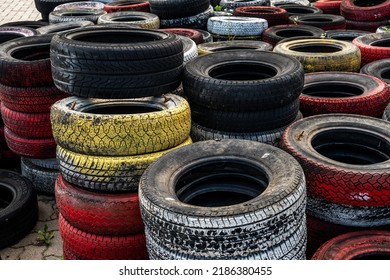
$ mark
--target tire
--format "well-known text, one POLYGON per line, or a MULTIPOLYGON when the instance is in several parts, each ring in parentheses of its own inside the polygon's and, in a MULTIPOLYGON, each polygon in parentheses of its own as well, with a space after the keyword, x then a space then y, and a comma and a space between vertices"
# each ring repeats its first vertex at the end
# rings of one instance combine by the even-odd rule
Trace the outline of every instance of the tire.
POLYGON ((182 40, 183 46, 183 51, 184 55, 183 60, 183 65, 187 64, 188 62, 192 60, 198 56, 197 46, 195 42, 191 39, 187 37, 179 35, 178 35, 181 40, 182 40))
POLYGON ((244 111, 248 112, 278 108, 289 104, 298 98, 303 87, 303 80, 304 76, 302 65, 297 61, 287 56, 265 51, 256 51, 234 50, 226 52, 218 52, 212 53, 206 56, 199 56, 184 67, 183 78, 183 89, 191 105, 193 104, 214 110, 233 111, 244 111), (240 75, 247 75, 247 73, 238 67, 242 62, 250 66, 254 76, 240 80, 231 79, 229 75, 235 76, 240 75), (202 94, 199 94, 199 89, 202 89, 202 94), (286 90, 279 90, 282 88, 286 90))
POLYGON ((212 34, 213 38, 213 41, 216 42, 235 41, 259 41, 261 40, 261 36, 238 36, 224 35, 212 34))
POLYGON ((328 241, 319 248, 313 256, 312 260, 377 260, 388 259, 388 255, 390 254, 390 235, 389 231, 378 231, 373 230, 369 231, 363 231, 343 234, 328 241))
POLYGON ((36 9, 40 12, 44 14, 48 14, 54 10, 54 8, 58 6, 59 5, 72 2, 78 2, 75 0, 34 0, 35 2, 36 9))
POLYGON ((305 75, 305 84, 300 99, 300 110, 305 117, 314 115, 323 114, 342 113, 364 115, 379 118, 383 115, 384 110, 386 106, 390 101, 390 90, 387 83, 375 77, 363 74, 344 72, 346 73, 334 72, 320 72, 318 73, 310 73, 305 75))
POLYGON ((38 34, 38 32, 34 29, 26 27, 15 27, 11 26, 7 27, 8 26, 2 27, 0 27, 0 44, 4 43, 13 39, 34 36, 38 34))
POLYGON ((108 13, 116 12, 129 11, 151 12, 150 11, 150 6, 149 1, 129 0, 123 0, 119 1, 113 1, 106 4, 105 3, 104 10, 108 13))
POLYGON ((15 111, 27 113, 46 113, 50 112, 50 108, 53 103, 69 96, 68 94, 63 92, 58 89, 53 85, 41 87, 11 87, 0 84, 0 97, 4 105, 8 108, 15 111))
POLYGON ((37 139, 51 138, 53 137, 51 129, 50 114, 48 113, 23 113, 11 110, 2 103, 1 106, 1 114, 5 125, 9 130, 18 135, 26 138, 37 139))
POLYGON ((158 29, 160 26, 160 20, 157 15, 145 12, 133 11, 125 11, 123 12, 116 12, 104 14, 99 17, 97 23, 100 24, 113 24, 122 23, 126 24, 127 23, 135 25, 141 28, 148 29, 158 29))
POLYGON ((385 109, 384 113, 382 117, 382 119, 389 121, 390 121, 390 102, 389 104, 385 109))
POLYGON ((5 170, 0 170, 0 203, 1 207, 0 214, 0 248, 2 249, 14 244, 28 234, 34 227, 38 218, 38 209, 37 196, 34 190, 33 190, 31 182, 16 172, 5 170))
POLYGON ((219 17, 212 17, 208 19, 207 25, 207 29, 210 33, 218 35, 235 36, 259 36, 268 26, 266 19, 247 17, 223 16, 219 17))
POLYGON ((90 191, 109 193, 137 192, 140 178, 145 169, 153 162, 166 153, 172 150, 192 143, 191 137, 188 139, 176 147, 158 152, 140 155, 116 157, 114 156, 92 156, 75 153, 65 149, 60 146, 57 147, 57 156, 59 163, 59 169, 64 179, 70 183, 90 191))
POLYGON ((265 42, 259 41, 243 40, 245 41, 238 40, 235 40, 231 41, 225 41, 206 43, 200 44, 197 46, 198 50, 198 54, 201 55, 207 54, 215 52, 221 52, 229 50, 251 50, 268 51, 272 51, 273 47, 271 44, 265 42))
POLYGON ((72 255, 78 259, 87 260, 144 260, 148 259, 145 241, 145 237, 143 233, 134 235, 116 236, 118 237, 97 235, 88 233, 74 227, 65 220, 61 214, 59 214, 59 224, 60 232, 64 245, 72 255))
POLYGON ((389 123, 383 120, 363 116, 340 114, 333 114, 308 117, 294 123, 285 130, 280 142, 280 147, 295 157, 300 163, 305 172, 307 182, 308 196, 325 200, 330 203, 341 204, 359 207, 388 207, 389 203, 390 176, 389 171, 390 146, 389 123))
POLYGON ((59 167, 58 162, 56 158, 43 159, 33 158, 28 158, 29 161, 33 164, 39 167, 47 169, 57 169, 57 171, 59 167))
POLYGON ((326 32, 323 29, 312 26, 298 25, 293 25, 287 24, 289 25, 280 25, 271 27, 265 30, 262 34, 262 41, 269 43, 274 46, 280 41, 286 38, 290 38, 300 36, 305 36, 322 37, 320 36, 326 32))
POLYGON ((313 6, 323 11, 324 14, 328 14, 341 15, 341 10, 340 6, 342 1, 341 0, 337 0, 327 1, 321 0, 313 3, 313 6))
POLYGON ((390 38, 390 33, 376 33, 372 34, 369 34, 357 37, 351 42, 360 48, 361 54, 361 60, 362 66, 371 62, 387 58, 390 58, 390 50, 389 46, 390 38))
POLYGON ((51 55, 54 83, 62 91, 78 96, 91 98, 129 98, 149 96, 157 96, 173 90, 179 86, 183 62, 183 46, 181 40, 176 35, 155 30, 133 29, 126 27, 117 27, 109 25, 102 25, 98 26, 89 26, 82 29, 73 30, 63 34, 54 35, 51 46, 51 55), (99 37, 99 42, 94 42, 95 34, 99 37))
POLYGON ((311 5, 310 1, 306 0, 271 0, 271 6, 280 7, 281 5, 285 5, 289 4, 305 6, 309 6, 311 5))
POLYGON ((158 258, 207 259, 282 259, 295 258, 305 252, 305 245, 300 244, 306 240, 305 199, 306 201, 305 181, 301 167, 292 157, 277 148, 264 144, 246 140, 220 140, 199 142, 168 153, 149 166, 141 177, 139 195, 141 214, 144 222, 149 252, 158 258), (259 195, 260 189, 254 193, 248 194, 249 181, 257 181, 256 185, 265 187, 266 191, 259 195), (158 256, 153 244, 157 244, 157 250, 163 252, 158 256), (171 252, 171 256, 163 257, 165 252, 171 252), (282 170, 284 176, 274 176, 282 170), (226 196, 217 195, 221 190, 226 196), (238 198, 245 192, 245 197, 238 198), (283 230, 278 225, 286 226, 283 230), (232 187, 231 182, 236 182, 232 187))
POLYGON ((246 6, 270 6, 270 0, 242 0, 238 1, 232 0, 221 0, 219 5, 221 6, 222 10, 233 10, 239 7, 246 6))
POLYGON ((199 31, 202 35, 204 44, 205 43, 212 42, 213 40, 212 36, 208 31, 200 29, 195 29, 193 30, 199 31))
MULTIPOLYGON (((195 143, 196 142, 210 140, 235 139, 250 140, 272 145, 277 146, 282 134, 289 124, 288 125, 274 130, 257 132, 249 133, 232 133, 211 129, 200 125, 192 121, 191 137, 195 143)), ((302 118, 302 114, 299 112, 295 120, 295 121, 302 118)))
POLYGON ((110 194, 94 192, 83 189, 73 185, 65 180, 60 174, 55 183, 55 196, 58 209, 62 216, 73 226, 83 231, 98 235, 119 236, 140 233, 144 232, 144 226, 142 221, 140 212, 137 192, 117 194, 110 194))
POLYGON ((0 83, 4 85, 16 87, 28 87, 47 86, 53 84, 50 60, 50 42, 52 38, 52 35, 43 35, 41 36, 34 36, 15 39, 7 42, 0 45, 0 83), (23 76, 19 74, 23 72, 23 76), (35 74, 39 72, 39 76, 35 74))
POLYGON ((16 134, 12 132, 5 126, 4 133, 9 149, 20 156, 38 158, 51 158, 55 157, 56 144, 53 138, 39 139, 33 139, 29 138, 21 137, 16 134))
POLYGON ((186 28, 163 28, 165 29, 161 29, 161 31, 171 33, 182 36, 187 37, 193 40, 197 45, 203 43, 204 41, 203 34, 198 30, 186 28))
POLYGON ((57 6, 53 9, 53 11, 66 10, 103 10, 104 6, 104 4, 100 2, 96 1, 75 1, 73 2, 61 4, 57 6))
POLYGON ((96 24, 100 16, 106 14, 106 12, 102 10, 88 9, 90 10, 84 9, 76 10, 70 9, 66 10, 62 9, 63 10, 59 10, 50 12, 49 17, 49 23, 52 24, 60 23, 65 22, 86 21, 90 21, 96 24))
POLYGON ((150 153, 172 148, 184 142, 189 136, 191 123, 189 103, 182 97, 167 94, 163 97, 152 97, 139 99, 115 100, 85 99, 74 97, 64 99, 53 104, 51 111, 51 118, 53 134, 58 145, 71 151, 82 154, 108 156, 124 156, 150 153))
POLYGON ((279 44, 274 47, 273 51, 277 53, 288 55, 299 60, 302 64, 306 73, 312 72, 329 71, 357 72, 360 70, 361 56, 360 50, 353 43, 338 40, 328 39, 303 39, 301 40, 296 40, 279 44))
POLYGON ((37 29, 37 31, 41 34, 51 34, 55 33, 64 32, 74 29, 86 26, 94 25, 95 24, 91 21, 77 21, 73 22, 67 22, 52 24, 37 29))
POLYGON ((149 0, 150 9, 151 13, 156 14, 161 19, 174 19, 190 17, 198 14, 203 12, 209 8, 210 4, 210 0, 199 0, 195 1, 189 0, 149 0))
MULTIPOLYGON (((322 14, 323 12, 322 10, 313 6, 305 6, 297 4, 283 4, 278 6, 278 8, 284 9, 287 12, 288 16, 308 15, 317 14, 322 14)), ((288 22, 288 18, 286 23, 287 24, 288 22)))
POLYGON ((48 22, 41 21, 37 20, 39 21, 20 21, 8 22, 4 24, 0 25, 2 27, 10 27, 12 26, 17 27, 15 26, 21 27, 25 27, 35 29, 45 26, 49 24, 48 22))
POLYGON ((358 30, 362 30, 367 31, 371 33, 375 33, 377 28, 384 25, 388 24, 389 22, 388 20, 376 21, 354 21, 346 19, 346 29, 358 30))
POLYGON ((214 11, 212 6, 209 6, 209 8, 203 12, 200 13, 192 16, 180 18, 170 19, 161 19, 160 17, 160 27, 163 28, 172 28, 176 27, 181 28, 205 29, 207 28, 207 22, 208 20, 212 15, 214 11))
POLYGON ((380 26, 376 29, 375 33, 386 33, 390 31, 390 26, 388 25, 382 25, 384 26, 380 26))
POLYGON ((330 30, 326 32, 326 37, 330 39, 333 39, 347 41, 351 42, 357 37, 364 35, 371 33, 370 32, 362 30, 330 30))
POLYGON ((34 164, 27 158, 21 157, 21 174, 25 177, 29 179, 33 184, 33 188, 39 193, 52 196, 54 195, 54 188, 56 179, 59 173, 58 169, 49 169, 38 166, 34 164))
POLYGON ((268 24, 268 28, 269 27, 277 25, 287 24, 288 22, 288 15, 287 11, 281 8, 276 7, 262 6, 242 6, 244 7, 239 7, 234 10, 233 15, 235 16, 250 17, 261 18, 266 20, 268 24))
POLYGON ((389 0, 373 2, 374 3, 366 3, 363 1, 359 1, 355 2, 350 0, 345 0, 340 4, 341 15, 350 20, 359 21, 377 21, 387 19, 390 15, 390 2, 389 0))
POLYGON ((345 18, 339 15, 325 14, 309 14, 305 15, 293 15, 289 17, 289 22, 292 24, 305 25, 309 25, 317 27, 322 29, 326 31, 331 30, 346 29, 346 22, 345 18))
POLYGON ((213 110, 200 106, 191 103, 191 115, 193 121, 203 126, 216 130, 237 133, 248 133, 272 130, 285 126, 292 122, 296 119, 299 109, 299 100, 296 100, 287 105, 275 109, 254 111, 246 112, 248 111, 219 111, 213 110))

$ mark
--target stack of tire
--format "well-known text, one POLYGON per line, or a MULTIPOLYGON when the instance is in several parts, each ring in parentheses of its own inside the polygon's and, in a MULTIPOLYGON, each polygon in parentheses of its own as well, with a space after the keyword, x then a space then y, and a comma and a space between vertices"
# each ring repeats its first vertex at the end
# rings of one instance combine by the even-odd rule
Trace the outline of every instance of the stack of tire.
POLYGON ((41 13, 42 19, 44 21, 48 21, 49 19, 49 15, 54 9, 56 7, 59 5, 72 2, 76 2, 79 0, 34 0, 36 9, 41 13))
POLYGON ((184 67, 183 82, 184 94, 191 105, 192 121, 192 140, 197 141, 227 138, 247 139, 275 145, 278 141, 281 134, 288 125, 297 119, 301 118, 299 111, 299 96, 302 92, 304 75, 302 65, 294 58, 268 51, 244 50, 233 50, 225 52, 216 52, 197 57, 184 67))
POLYGON ((57 87, 74 96, 56 102, 51 109, 51 122, 57 146, 57 157, 60 173, 57 180, 55 190, 57 205, 60 213, 59 224, 64 246, 64 255, 66 259, 147 259, 145 236, 138 203, 138 185, 140 176, 150 163, 171 150, 191 143, 190 132, 191 122, 189 104, 183 97, 167 93, 179 87, 183 65, 183 43, 177 35, 149 29, 133 29, 121 26, 105 25, 96 25, 55 35, 51 43, 51 59, 54 82, 57 87))
POLYGON ((213 13, 214 9, 210 4, 210 0, 149 0, 150 12, 157 15, 160 19, 161 28, 172 28, 176 27, 189 28, 198 28, 203 29, 207 26, 207 21, 213 13))
POLYGON ((339 0, 318 0, 313 3, 313 6, 323 11, 324 14, 330 14, 339 15, 341 14, 340 10, 341 2, 343 1, 339 0))
POLYGON ((160 20, 158 16, 149 12, 133 11, 123 11, 119 12, 113 12, 100 15, 97 20, 97 24, 128 24, 132 26, 148 29, 158 29, 160 26, 160 20))
POLYGON ((375 32, 378 27, 387 24, 390 17, 390 1, 388 0, 371 3, 363 1, 343 0, 340 7, 340 13, 345 17, 346 21, 347 29, 364 30, 371 32, 375 32))
POLYGON ((43 35, 41 36, 33 36, 15 39, 2 44, 0 48, 0 78, 1 112, 5 127, 4 134, 8 147, 15 153, 22 157, 21 166, 22 174, 32 180, 37 191, 48 194, 54 194, 54 181, 59 171, 55 161, 56 151, 56 145, 52 133, 50 119, 50 105, 68 95, 55 87, 52 78, 50 59, 50 42, 53 35, 43 35))
POLYGON ((104 9, 104 4, 100 2, 94 1, 78 1, 76 2, 67 3, 56 6, 53 11, 49 13, 48 20, 50 24, 69 22, 86 21, 90 21, 96 24, 99 17, 107 13, 104 9))
POLYGON ((104 4, 104 10, 108 13, 126 11, 135 11, 146 12, 150 12, 150 8, 149 1, 131 0, 120 0, 116 1, 112 1, 104 4))

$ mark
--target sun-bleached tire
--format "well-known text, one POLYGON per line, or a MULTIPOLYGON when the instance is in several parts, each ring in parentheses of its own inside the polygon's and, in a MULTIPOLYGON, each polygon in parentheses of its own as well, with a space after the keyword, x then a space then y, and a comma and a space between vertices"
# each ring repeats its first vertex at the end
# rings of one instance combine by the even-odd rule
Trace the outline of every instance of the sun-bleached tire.
POLYGON ((231 41, 224 41, 204 43, 200 44, 197 46, 199 55, 202 55, 214 52, 230 50, 246 49, 251 50, 272 51, 273 47, 271 44, 265 42, 252 40, 235 40, 231 41))
POLYGON ((268 28, 268 23, 265 19, 259 18, 248 17, 228 16, 209 17, 207 24, 207 29, 210 33, 219 35, 234 36, 257 36, 261 35, 264 30, 268 28))
POLYGON ((160 26, 160 20, 158 16, 154 14, 145 12, 135 11, 124 11, 120 12, 115 12, 104 14, 99 17, 97 21, 98 24, 124 24, 128 23, 145 29, 158 29, 160 26))

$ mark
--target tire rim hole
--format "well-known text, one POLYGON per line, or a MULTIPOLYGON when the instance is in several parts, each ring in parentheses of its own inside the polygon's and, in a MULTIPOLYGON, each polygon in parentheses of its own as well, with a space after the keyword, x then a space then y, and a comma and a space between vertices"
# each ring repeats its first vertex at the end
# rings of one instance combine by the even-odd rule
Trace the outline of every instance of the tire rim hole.
POLYGON ((82 11, 78 12, 63 12, 62 15, 63 16, 77 17, 78 16, 87 16, 94 15, 97 13, 95 12, 82 11))
POLYGON ((161 111, 161 109, 156 107, 143 105, 139 104, 125 105, 110 105, 104 104, 106 105, 95 105, 92 107, 84 109, 83 112, 94 114, 111 115, 132 114, 152 113, 153 112, 161 111))
POLYGON ((36 45, 17 48, 16 48, 11 52, 11 56, 14 58, 26 61, 33 61, 46 59, 50 59, 50 42, 49 44, 41 45, 36 45))
POLYGON ((13 200, 14 199, 14 195, 12 191, 3 185, 0 184, 0 211, 6 209, 10 204, 13 200))
POLYGON ((330 159, 347 164, 358 165, 369 165, 384 162, 390 159, 390 142, 387 141, 375 135, 368 132, 358 131, 351 129, 333 129, 335 130, 322 132, 313 137, 311 144, 314 149, 320 154, 330 159))
POLYGON ((315 11, 311 9, 307 9, 298 7, 280 7, 286 10, 289 14, 311 14, 315 13, 315 11))
POLYGON ((277 31, 276 34, 278 36, 285 38, 299 37, 304 36, 314 36, 314 34, 308 31, 300 30, 280 30, 282 31, 277 31))
POLYGON ((352 3, 356 6, 363 7, 369 7, 378 5, 383 3, 387 1, 383 0, 369 0, 371 1, 363 0, 356 0, 352 3))
POLYGON ((335 36, 331 36, 330 38, 339 40, 344 41, 351 41, 357 37, 361 35, 333 35, 335 36))
POLYGON ((357 256, 352 258, 352 260, 390 260, 390 252, 377 252, 373 253, 368 253, 357 255, 357 256))
POLYGON ((364 93, 364 89, 354 86, 342 84, 333 84, 321 83, 319 84, 310 86, 305 86, 302 92, 305 95, 314 97, 333 98, 344 98, 349 97, 358 96, 364 93))
POLYGON ((304 22, 317 23, 329 22, 333 22, 333 20, 332 19, 324 18, 317 17, 315 18, 300 19, 300 21, 304 22))
POLYGON ((209 76, 216 79, 235 81, 244 81, 257 80, 261 80, 273 77, 277 74, 277 71, 269 66, 259 64, 239 63, 241 64, 230 63, 213 67, 209 72, 209 76))
POLYGON ((371 46, 384 47, 390 47, 390 39, 383 39, 372 43, 371 46))
POLYGON ((0 34, 0 43, 3 43, 17 38, 26 37, 20 34, 0 34))
POLYGON ((220 51, 233 50, 248 49, 253 50, 258 48, 253 47, 249 47, 237 46, 230 46, 228 47, 215 48, 213 51, 220 51))
POLYGON ((105 31, 100 31, 84 33, 81 30, 79 34, 70 34, 69 38, 75 40, 86 42, 95 43, 103 43, 118 44, 139 43, 150 42, 158 40, 157 36, 153 36, 152 34, 149 36, 145 34, 140 34, 137 32, 129 32, 125 31, 121 32, 116 30, 109 30, 105 31))
POLYGON ((277 12, 277 11, 270 9, 247 9, 247 11, 245 12, 250 13, 260 13, 260 14, 262 13, 273 14, 277 12))
POLYGON ((390 78, 390 68, 388 69, 383 69, 380 74, 380 76, 382 79, 386 79, 389 80, 390 78))
POLYGON ((290 49, 291 50, 299 52, 310 53, 333 53, 338 52, 342 49, 335 46, 327 45, 321 44, 323 45, 315 45, 297 46, 291 46, 290 49))
POLYGON ((134 16, 126 16, 128 17, 123 17, 113 18, 110 20, 117 22, 131 22, 144 21, 147 19, 143 18, 134 16))
POLYGON ((260 195, 268 187, 268 180, 264 171, 260 169, 243 162, 223 160, 212 161, 200 164, 195 167, 188 170, 179 177, 175 186, 176 195, 180 201, 187 204, 205 207, 217 207, 234 205, 246 202, 260 195))

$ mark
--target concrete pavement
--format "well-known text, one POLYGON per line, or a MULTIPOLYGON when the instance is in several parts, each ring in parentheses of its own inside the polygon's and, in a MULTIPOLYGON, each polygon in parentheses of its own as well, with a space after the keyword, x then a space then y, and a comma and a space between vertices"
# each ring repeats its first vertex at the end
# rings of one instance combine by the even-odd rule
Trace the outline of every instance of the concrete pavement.
POLYGON ((41 19, 41 14, 36 10, 34 0, 0 0, 0 25, 8 22, 19 21, 33 21, 41 19))

